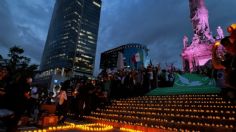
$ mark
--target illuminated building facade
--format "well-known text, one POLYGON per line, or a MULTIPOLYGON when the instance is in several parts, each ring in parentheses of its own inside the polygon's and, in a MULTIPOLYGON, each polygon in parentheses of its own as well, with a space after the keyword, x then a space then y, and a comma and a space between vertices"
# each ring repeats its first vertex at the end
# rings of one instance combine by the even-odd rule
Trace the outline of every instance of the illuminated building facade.
POLYGON ((131 44, 126 44, 110 50, 106 51, 102 53, 101 54, 100 69, 117 69, 117 67, 121 62, 124 69, 125 68, 139 69, 143 67, 147 67, 148 64, 150 64, 150 59, 148 55, 148 51, 147 47, 140 44, 134 43, 129 43, 131 44), (120 60, 119 59, 119 53, 122 56, 120 60))
POLYGON ((41 84, 49 89, 53 87, 66 79, 77 76, 85 76, 92 77, 93 73, 95 61, 95 57, 97 44, 97 40, 99 25, 101 6, 101 0, 56 0, 54 8, 46 42, 44 49, 40 66, 40 71, 42 71, 36 80, 41 84))
POLYGON ((40 67, 40 70, 43 71, 58 70, 63 74, 67 71, 71 71, 72 75, 79 75, 77 74, 89 76, 93 74, 95 58, 98 32, 100 15, 101 7, 101 0, 57 0, 55 5, 45 46, 40 67))

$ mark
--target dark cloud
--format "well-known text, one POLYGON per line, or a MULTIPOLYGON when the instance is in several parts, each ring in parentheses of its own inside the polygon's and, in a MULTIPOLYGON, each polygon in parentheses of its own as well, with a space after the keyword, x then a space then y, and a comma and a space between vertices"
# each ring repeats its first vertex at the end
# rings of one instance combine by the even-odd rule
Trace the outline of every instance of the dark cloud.
POLYGON ((15 43, 19 42, 19 40, 16 36, 16 31, 17 29, 14 23, 13 22, 12 17, 9 13, 10 11, 8 5, 5 0, 1 0, 0 3, 0 18, 1 16, 0 25, 0 54, 6 57, 8 49, 11 46, 15 43))
MULTIPOLYGON (((99 36, 97 46, 96 70, 97 72, 100 61, 100 53, 104 51, 127 43, 134 42, 140 43, 146 45, 150 49, 149 54, 152 59, 153 64, 162 63, 173 63, 179 67, 182 65, 180 54, 182 50, 182 39, 185 34, 191 39, 192 35, 192 27, 189 16, 189 7, 188 0, 184 0, 180 1, 176 0, 103 0, 100 23, 99 36)), ((0 47, 1 54, 6 52, 7 49, 12 45, 21 45, 26 51, 27 55, 33 58, 34 61, 39 63, 46 38, 55 0, 0 0, 0 17, 5 18, 0 21, 0 47)), ((216 27, 220 25, 224 29, 229 25, 236 22, 236 14, 235 9, 236 1, 230 0, 219 0, 215 1, 209 0, 205 0, 209 13, 209 19, 211 30, 215 35, 216 27)))
POLYGON ((32 34, 34 34, 31 28, 26 26, 18 26, 18 29, 21 31, 20 36, 22 41, 21 41, 24 45, 23 44, 26 54, 29 56, 31 56, 32 61, 37 63, 40 60, 43 49, 43 46, 41 46, 45 43, 44 40, 39 40, 41 39, 37 38, 38 37, 32 34))
POLYGON ((49 24, 51 17, 54 0, 35 1, 21 0, 20 2, 17 0, 0 0, 0 17, 3 18, 0 22, 0 42, 1 46, 0 50, 2 55, 6 57, 9 48, 15 45, 22 47, 25 51, 25 55, 30 57, 33 63, 39 64, 45 41, 49 24))

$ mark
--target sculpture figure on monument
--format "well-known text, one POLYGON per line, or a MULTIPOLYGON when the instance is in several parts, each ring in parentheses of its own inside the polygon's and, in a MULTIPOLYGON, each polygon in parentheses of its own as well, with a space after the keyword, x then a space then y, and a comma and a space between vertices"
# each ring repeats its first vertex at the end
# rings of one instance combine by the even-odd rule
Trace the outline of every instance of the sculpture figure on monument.
POLYGON ((194 6, 195 4, 195 7, 190 7, 191 11, 191 18, 195 33, 199 36, 200 40, 204 42, 207 41, 211 41, 213 39, 211 34, 210 32, 208 20, 208 11, 204 4, 204 0, 197 0, 199 1, 190 0, 191 4, 189 5, 194 6))
POLYGON ((216 39, 220 39, 224 38, 224 34, 222 29, 219 25, 216 30, 217 30, 217 36, 218 38, 216 39))
POLYGON ((192 44, 199 44, 200 40, 198 35, 196 34, 195 33, 192 39, 192 44))
POLYGON ((212 34, 210 30, 208 19, 208 11, 205 5, 205 0, 189 0, 190 16, 191 21, 193 29, 193 35, 191 44, 188 48, 184 49, 181 55, 182 55, 183 63, 183 69, 186 71, 194 72, 193 71, 198 69, 199 66, 204 66, 208 62, 211 57, 211 44, 215 42, 215 41, 212 36, 212 34))
POLYGON ((205 32, 205 35, 207 39, 207 42, 214 43, 215 41, 213 37, 212 38, 212 33, 210 32, 205 32))
POLYGON ((185 35, 183 38, 183 45, 185 49, 188 45, 188 37, 185 35))
POLYGON ((208 28, 206 24, 208 23, 208 19, 207 10, 204 8, 198 8, 196 11, 196 13, 194 17, 191 19, 194 21, 198 21, 198 23, 196 27, 197 29, 196 30, 197 32, 201 32, 207 30, 207 28, 208 28))

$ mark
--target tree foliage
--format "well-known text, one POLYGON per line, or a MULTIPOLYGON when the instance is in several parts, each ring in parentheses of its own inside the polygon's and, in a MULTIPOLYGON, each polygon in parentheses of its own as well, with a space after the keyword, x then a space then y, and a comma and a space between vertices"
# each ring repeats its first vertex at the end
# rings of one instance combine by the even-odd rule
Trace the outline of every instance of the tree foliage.
POLYGON ((14 47, 11 47, 8 54, 9 60, 7 67, 9 73, 13 78, 19 76, 34 76, 38 67, 38 65, 34 64, 30 64, 31 59, 23 55, 24 51, 25 50, 21 48, 16 46, 12 46, 14 47))

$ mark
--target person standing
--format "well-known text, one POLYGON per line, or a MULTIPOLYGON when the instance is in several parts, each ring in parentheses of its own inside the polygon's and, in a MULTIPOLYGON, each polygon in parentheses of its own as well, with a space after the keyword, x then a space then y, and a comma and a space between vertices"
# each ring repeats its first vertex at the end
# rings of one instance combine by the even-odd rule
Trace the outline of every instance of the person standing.
POLYGON ((236 74, 236 24, 231 24, 227 29, 230 34, 230 36, 224 37, 220 42, 216 42, 212 49, 212 63, 214 68, 219 70, 223 70, 224 72, 224 83, 222 91, 224 95, 230 99, 235 100, 236 100, 236 80, 235 82, 236 74), (223 58, 221 59, 218 58, 217 50, 220 45, 221 44, 224 48, 226 53, 225 54, 223 58))
POLYGON ((56 107, 57 113, 59 120, 58 122, 59 124, 64 123, 65 119, 66 119, 67 109, 67 95, 66 91, 69 86, 70 88, 70 82, 69 80, 65 80, 67 81, 63 82, 62 86, 60 90, 60 91, 56 97, 57 98, 56 105, 57 105, 56 107))
POLYGON ((5 100, 6 104, 5 103, 6 108, 14 112, 14 117, 6 121, 7 128, 7 132, 13 132, 17 131, 17 126, 22 116, 28 107, 27 105, 29 104, 30 96, 30 86, 32 82, 32 78, 30 76, 26 76, 20 75, 15 79, 15 81, 7 86, 6 91, 6 102, 5 100))

